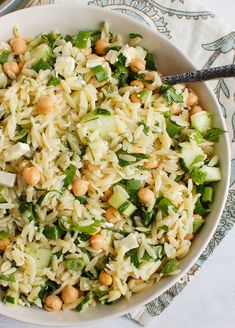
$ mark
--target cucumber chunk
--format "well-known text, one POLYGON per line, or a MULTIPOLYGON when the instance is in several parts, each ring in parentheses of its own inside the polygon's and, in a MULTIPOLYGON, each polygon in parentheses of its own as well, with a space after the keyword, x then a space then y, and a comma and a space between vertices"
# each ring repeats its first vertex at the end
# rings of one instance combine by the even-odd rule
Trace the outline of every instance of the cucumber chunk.
POLYGON ((31 51, 31 58, 34 58, 37 63, 40 59, 44 59, 45 61, 49 58, 51 54, 51 50, 49 46, 47 44, 43 43, 38 46, 31 51))
POLYGON ((132 215, 136 210, 137 209, 122 193, 118 192, 114 192, 113 194, 108 201, 109 204, 115 208, 119 210, 119 212, 128 217, 132 215))
POLYGON ((205 182, 213 182, 220 181, 222 178, 221 172, 220 168, 216 167, 203 166, 201 169, 203 173, 204 171, 207 175, 205 179, 205 182))
POLYGON ((211 130, 212 124, 212 114, 208 112, 205 111, 201 111, 191 116, 191 119, 192 127, 199 131, 201 134, 206 133, 210 128, 211 130))
POLYGON ((31 249, 29 253, 34 259, 36 264, 36 268, 39 269, 43 269, 48 267, 51 261, 52 256, 51 251, 52 250, 44 248, 38 249, 34 248, 32 249, 31 249))
POLYGON ((110 132, 116 132, 116 121, 114 116, 110 113, 110 115, 104 114, 100 114, 100 111, 94 111, 87 114, 86 114, 82 117, 81 124, 86 127, 93 132, 98 130, 100 134, 101 137, 106 138, 107 138, 110 132))
POLYGON ((193 145, 189 142, 185 142, 180 144, 181 148, 180 162, 182 166, 186 171, 190 169, 193 162, 195 163, 195 159, 198 158, 200 157, 198 156, 205 156, 204 152, 203 151, 199 146, 195 145, 193 145))

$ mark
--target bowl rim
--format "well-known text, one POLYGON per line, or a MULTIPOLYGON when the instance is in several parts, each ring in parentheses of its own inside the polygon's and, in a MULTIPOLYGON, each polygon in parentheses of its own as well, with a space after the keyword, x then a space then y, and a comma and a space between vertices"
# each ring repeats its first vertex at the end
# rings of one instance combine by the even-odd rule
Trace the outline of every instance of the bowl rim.
MULTIPOLYGON (((181 272, 174 276, 172 280, 164 286, 159 288, 154 295, 145 298, 137 304, 129 304, 125 310, 118 310, 118 313, 111 313, 102 318, 91 319, 84 321, 75 323, 67 321, 51 323, 28 319, 27 317, 21 318, 13 311, 11 315, 7 314, 0 308, 0 314, 6 317, 20 321, 25 323, 36 324, 40 326, 48 326, 48 324, 52 327, 66 327, 68 326, 73 327, 79 325, 88 325, 103 321, 112 318, 121 316, 133 311, 150 302, 165 292, 181 279, 189 270, 198 259, 210 241, 218 225, 223 211, 229 190, 229 186, 231 167, 230 163, 231 161, 231 156, 230 143, 228 133, 226 133, 222 136, 225 141, 227 154, 226 163, 226 168, 227 174, 225 178, 224 176, 225 184, 223 198, 220 203, 219 211, 217 212, 215 224, 196 253, 181 272)), ((171 45, 172 48, 176 49, 181 56, 195 71, 197 69, 188 56, 183 53, 180 48, 176 46, 173 42, 161 35, 158 31, 127 15, 102 7, 80 4, 76 3, 72 4, 51 4, 43 5, 21 9, 7 14, 1 17, 0 16, 0 21, 9 17, 15 16, 19 13, 24 12, 29 14, 41 10, 51 10, 53 6, 53 10, 61 9, 65 11, 74 7, 74 10, 83 9, 94 11, 106 12, 120 18, 120 20, 125 22, 128 24, 130 21, 140 26, 154 37, 157 35, 158 38, 171 45)), ((226 126, 224 118, 217 99, 213 91, 207 82, 199 82, 203 84, 207 92, 215 103, 217 108, 217 113, 219 117, 219 121, 225 131, 226 131, 226 126)))

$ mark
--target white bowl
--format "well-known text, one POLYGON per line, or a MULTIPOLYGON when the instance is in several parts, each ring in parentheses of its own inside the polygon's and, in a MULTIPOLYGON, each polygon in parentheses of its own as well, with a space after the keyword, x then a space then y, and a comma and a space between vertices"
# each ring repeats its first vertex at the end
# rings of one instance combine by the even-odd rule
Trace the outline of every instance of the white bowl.
MULTIPOLYGON (((132 32, 143 35, 143 45, 155 54, 159 69, 163 73, 174 73, 194 69, 194 67, 188 58, 177 48, 169 41, 153 30, 126 16, 112 11, 105 10, 100 8, 75 5, 50 5, 27 9, 15 12, 0 18, 1 34, 1 40, 9 40, 12 36, 12 29, 15 24, 19 25, 24 36, 32 36, 42 32, 48 32, 57 27, 61 33, 68 34, 76 34, 79 30, 86 29, 96 29, 99 23, 105 20, 110 22, 110 26, 112 31, 125 35, 132 32)), ((133 295, 130 301, 124 299, 111 306, 98 306, 79 314, 74 311, 68 311, 56 313, 50 313, 35 307, 29 308, 20 306, 13 308, 7 307, 0 303, 0 313, 8 317, 34 324, 49 326, 76 326, 87 323, 94 323, 105 318, 122 315, 131 311, 138 306, 145 304, 160 295, 169 288, 183 276, 195 262, 205 248, 212 236, 219 221, 225 203, 229 185, 230 171, 230 159, 229 142, 227 134, 221 137, 216 150, 220 156, 222 173, 223 177, 216 187, 215 199, 210 213, 207 218, 205 225, 194 241, 188 255, 180 261, 181 273, 176 276, 170 276, 163 279, 158 283, 149 289, 137 294, 133 295)), ((194 85, 194 89, 198 93, 202 106, 214 114, 214 125, 226 130, 222 114, 213 92, 209 89, 205 83, 199 83, 194 85)))

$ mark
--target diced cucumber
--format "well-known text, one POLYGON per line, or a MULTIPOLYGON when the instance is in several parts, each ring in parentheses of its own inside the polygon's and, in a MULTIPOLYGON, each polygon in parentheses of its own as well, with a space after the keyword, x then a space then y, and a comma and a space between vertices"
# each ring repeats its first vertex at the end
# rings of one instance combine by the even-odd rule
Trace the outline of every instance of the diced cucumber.
POLYGON ((193 162, 195 162, 195 159, 199 156, 203 155, 204 157, 204 153, 203 151, 199 146, 195 145, 193 145, 189 142, 185 142, 180 144, 181 148, 181 157, 180 155, 181 160, 181 164, 185 170, 190 170, 190 167, 193 162))
POLYGON ((213 188, 208 186, 203 189, 202 198, 202 202, 205 203, 212 203, 213 199, 213 188))
POLYGON ((112 132, 116 132, 116 121, 114 116, 110 113, 110 115, 106 115, 100 114, 95 111, 89 113, 84 115, 81 120, 81 124, 86 127, 90 130, 94 132, 95 131, 99 131, 101 137, 105 138, 108 137, 109 133, 112 132))
POLYGON ((5 295, 4 299, 4 303, 9 306, 17 305, 19 300, 19 292, 8 289, 7 293, 5 295))
POLYGON ((201 169, 203 172, 207 173, 207 175, 205 179, 205 182, 213 182, 220 181, 222 178, 221 172, 220 168, 216 167, 203 166, 201 169))
POLYGON ((121 193, 117 192, 116 192, 109 198, 108 202, 110 205, 117 209, 121 207, 127 200, 128 199, 124 197, 121 193))
POLYGON ((169 207, 171 207, 174 212, 176 212, 176 208, 175 207, 172 203, 168 198, 163 197, 160 201, 159 200, 158 206, 162 211, 164 215, 168 215, 169 213, 169 207))
POLYGON ((38 249, 34 248, 32 248, 29 253, 34 259, 36 264, 36 268, 39 269, 43 269, 48 267, 51 261, 52 256, 51 251, 50 249, 42 248, 38 249))
POLYGON ((198 232, 200 228, 201 228, 205 221, 204 219, 197 219, 199 220, 194 220, 193 223, 193 233, 194 233, 198 232))
POLYGON ((34 58, 37 63, 40 59, 44 59, 45 61, 49 58, 51 54, 51 50, 49 46, 48 45, 44 43, 45 44, 41 44, 31 51, 31 58, 34 58))
POLYGON ((109 204, 120 211, 123 215, 128 216, 132 215, 136 210, 137 208, 130 202, 128 200, 122 193, 118 192, 114 192, 113 194, 108 201, 109 204))
POLYGON ((211 129, 212 125, 212 114, 208 112, 204 111, 201 111, 191 116, 191 119, 192 127, 198 130, 202 134, 206 132, 210 129, 211 129))
POLYGON ((122 212, 124 215, 128 217, 132 215, 136 210, 137 209, 136 206, 134 206, 130 201, 129 204, 127 208, 122 212))

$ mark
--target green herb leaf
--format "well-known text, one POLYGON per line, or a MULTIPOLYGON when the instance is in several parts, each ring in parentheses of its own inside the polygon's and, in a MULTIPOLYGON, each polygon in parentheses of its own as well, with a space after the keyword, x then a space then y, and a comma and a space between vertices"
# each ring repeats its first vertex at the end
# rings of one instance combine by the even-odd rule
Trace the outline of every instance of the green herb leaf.
POLYGON ((51 76, 50 80, 48 81, 47 86, 56 86, 60 84, 60 78, 59 77, 51 76))
POLYGON ((219 128, 213 128, 209 130, 204 134, 204 136, 203 137, 208 140, 212 142, 218 142, 219 140, 219 136, 225 133, 226 131, 223 130, 219 128))
POLYGON ((64 188, 68 188, 68 187, 74 179, 75 177, 77 168, 72 164, 70 164, 70 166, 66 169, 64 173, 66 176, 63 182, 63 186, 64 188))
POLYGON ((132 249, 126 253, 126 257, 130 257, 131 260, 131 264, 132 262, 136 268, 139 268, 140 262, 139 264, 138 253, 138 248, 134 248, 136 249, 132 249))
POLYGON ((178 269, 178 265, 176 259, 169 259, 165 264, 163 267, 163 270, 162 268, 161 272, 163 275, 167 275, 171 273, 172 273, 178 269))
POLYGON ((14 274, 7 275, 1 274, 0 274, 0 280, 8 282, 15 282, 15 279, 14 274))
POLYGON ((173 120, 168 119, 166 124, 166 128, 168 135, 172 138, 173 138, 181 133, 181 132, 183 128, 183 127, 172 121, 173 120))
POLYGON ((174 212, 176 212, 176 208, 175 207, 172 203, 168 198, 163 197, 158 203, 157 206, 158 207, 162 210, 163 214, 168 215, 169 213, 169 207, 171 207, 174 212))
POLYGON ((36 204, 39 205, 41 205, 43 201, 47 194, 51 192, 58 193, 60 196, 62 193, 63 192, 56 190, 45 190, 38 199, 36 204))
POLYGON ((100 108, 98 108, 95 110, 98 115, 109 116, 111 115, 111 112, 106 109, 100 108))
POLYGON ((117 155, 119 159, 119 165, 122 167, 124 167, 135 163, 142 159, 146 159, 150 157, 146 154, 142 153, 128 153, 121 149, 117 153, 117 155), (120 159, 121 155, 129 155, 136 159, 134 161, 130 161, 124 160, 121 158, 120 159))
POLYGON ((5 51, 1 53, 0 56, 0 64, 3 64, 7 62, 10 52, 6 51, 5 51))
POLYGON ((104 66, 99 65, 97 66, 92 68, 92 70, 97 80, 97 81, 101 83, 106 81, 108 80, 108 76, 106 72, 103 67, 104 66))
POLYGON ((157 70, 157 69, 154 58, 153 54, 149 52, 147 52, 147 54, 145 58, 146 62, 146 69, 151 70, 157 70))
POLYGON ((147 126, 147 125, 144 121, 141 121, 137 122, 137 125, 140 126, 142 125, 143 127, 143 131, 145 135, 148 135, 149 130, 149 126, 147 126))
POLYGON ((165 231, 165 232, 169 232, 169 227, 167 225, 163 225, 162 227, 161 225, 161 229, 165 231))
POLYGON ((142 209, 141 214, 141 218, 143 222, 143 224, 147 227, 148 227, 152 224, 154 217, 154 211, 147 211, 142 209))
POLYGON ((194 168, 191 173, 190 175, 192 179, 195 184, 200 185, 204 184, 205 180, 207 176, 207 173, 202 171, 200 168, 194 168))
POLYGON ((193 161, 191 165, 190 164, 190 168, 193 168, 195 165, 196 164, 200 163, 201 161, 203 165, 203 161, 205 160, 205 155, 198 155, 193 161))
POLYGON ((30 213, 29 220, 32 221, 30 220, 35 220, 37 215, 35 205, 33 202, 26 202, 25 198, 21 197, 19 200, 19 206, 18 208, 20 213, 25 213, 23 212, 28 211, 30 213))
POLYGON ((87 196, 78 196, 76 197, 75 197, 80 203, 81 204, 85 204, 87 200, 87 196))
POLYGON ((118 57, 118 65, 124 66, 125 68, 126 61, 127 59, 121 52, 118 57))
POLYGON ((84 309, 84 305, 85 305, 91 301, 93 296, 93 294, 91 290, 88 294, 87 293, 85 297, 84 295, 84 297, 81 301, 76 308, 77 313, 78 312, 80 312, 84 309))
POLYGON ((91 32, 89 31, 79 31, 79 32, 76 39, 74 43, 75 47, 80 48, 85 48, 87 45, 88 40, 91 34, 91 32))
POLYGON ((33 65, 32 69, 36 71, 37 73, 41 70, 51 69, 51 67, 47 61, 46 61, 42 58, 34 65, 33 65))
POLYGON ((14 304, 15 302, 15 301, 14 297, 10 296, 11 295, 6 295, 4 299, 4 302, 7 303, 14 304))
POLYGON ((59 227, 55 225, 51 225, 53 226, 48 226, 43 229, 43 233, 47 239, 54 240, 60 239, 61 237, 61 231, 59 227))
POLYGON ((96 232, 97 228, 100 227, 103 222, 104 221, 98 220, 94 220, 94 223, 90 224, 91 225, 83 226, 77 225, 73 227, 72 228, 73 231, 78 231, 82 233, 89 234, 96 232))
POLYGON ((71 35, 67 34, 64 38, 66 42, 70 42, 73 43, 73 37, 71 35))
POLYGON ((183 95, 181 94, 177 94, 176 91, 173 86, 171 86, 167 84, 162 84, 160 91, 163 95, 163 96, 170 104, 174 102, 183 102, 183 95))
POLYGON ((118 64, 115 71, 113 75, 114 77, 114 78, 118 79, 119 83, 118 86, 121 87, 125 86, 127 83, 128 78, 129 74, 129 71, 127 67, 126 69, 126 67, 119 64, 118 64))

